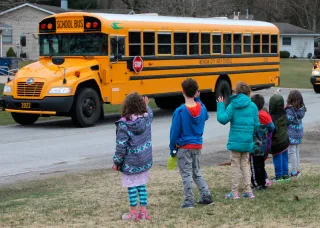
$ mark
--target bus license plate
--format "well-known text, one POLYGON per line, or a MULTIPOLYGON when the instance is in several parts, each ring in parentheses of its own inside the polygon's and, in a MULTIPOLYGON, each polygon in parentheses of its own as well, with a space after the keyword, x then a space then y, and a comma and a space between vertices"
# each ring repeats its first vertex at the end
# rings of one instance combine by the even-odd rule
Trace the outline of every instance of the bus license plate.
POLYGON ((27 102, 22 102, 21 104, 21 108, 24 109, 31 109, 31 103, 27 102))

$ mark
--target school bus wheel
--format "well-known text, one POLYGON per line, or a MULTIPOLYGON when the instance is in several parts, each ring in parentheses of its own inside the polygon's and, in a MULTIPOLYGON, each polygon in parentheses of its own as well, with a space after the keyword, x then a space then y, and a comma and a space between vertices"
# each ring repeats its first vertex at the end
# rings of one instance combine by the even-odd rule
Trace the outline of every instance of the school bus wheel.
POLYGON ((99 96, 96 90, 92 88, 80 88, 80 89, 77 93, 72 110, 71 116, 73 121, 76 126, 81 127, 87 127, 92 126, 97 122, 100 117, 102 106, 102 104, 99 96))
POLYGON ((216 85, 215 93, 216 95, 216 99, 220 96, 222 96, 224 98, 224 102, 226 106, 229 104, 229 97, 230 97, 232 93, 230 85, 228 81, 224 79, 219 79, 216 85))
POLYGON ((37 114, 18 113, 15 113, 13 112, 11 113, 12 117, 15 121, 16 122, 21 125, 31 125, 35 123, 38 119, 41 116, 37 114))
POLYGON ((315 94, 316 93, 320 93, 320 85, 314 85, 313 87, 314 89, 315 94))

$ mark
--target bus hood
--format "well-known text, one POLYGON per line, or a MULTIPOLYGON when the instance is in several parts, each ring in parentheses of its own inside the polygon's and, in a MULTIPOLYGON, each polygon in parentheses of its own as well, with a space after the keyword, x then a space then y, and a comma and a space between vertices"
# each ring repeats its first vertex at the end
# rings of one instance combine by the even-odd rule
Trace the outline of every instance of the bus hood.
POLYGON ((33 78, 36 82, 38 78, 39 79, 43 80, 48 83, 53 82, 59 80, 63 80, 63 73, 65 69, 65 74, 66 78, 75 77, 76 70, 80 72, 80 73, 91 72, 91 67, 94 66, 99 65, 99 61, 92 59, 92 60, 77 58, 66 58, 64 64, 58 66, 52 63, 51 58, 44 58, 37 62, 28 65, 19 70, 16 75, 15 80, 19 80, 33 78))

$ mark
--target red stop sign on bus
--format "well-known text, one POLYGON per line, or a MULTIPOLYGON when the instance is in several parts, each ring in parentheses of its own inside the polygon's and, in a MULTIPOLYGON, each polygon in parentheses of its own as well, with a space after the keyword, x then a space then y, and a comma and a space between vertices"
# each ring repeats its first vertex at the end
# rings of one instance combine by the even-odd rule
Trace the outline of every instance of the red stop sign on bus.
POLYGON ((141 56, 136 56, 133 61, 133 68, 136 73, 140 73, 142 71, 143 67, 143 58, 142 60, 141 56))

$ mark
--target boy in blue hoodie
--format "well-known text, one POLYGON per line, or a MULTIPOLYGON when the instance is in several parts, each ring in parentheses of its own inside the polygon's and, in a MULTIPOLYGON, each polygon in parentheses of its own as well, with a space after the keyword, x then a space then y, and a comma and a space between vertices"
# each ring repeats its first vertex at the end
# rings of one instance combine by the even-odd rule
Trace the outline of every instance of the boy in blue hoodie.
POLYGON ((201 175, 199 157, 200 156, 203 142, 202 136, 204 131, 205 122, 209 117, 206 108, 200 100, 200 95, 198 91, 198 85, 196 81, 188 77, 182 84, 183 93, 185 100, 185 104, 176 109, 173 115, 170 136, 170 156, 178 156, 178 164, 184 187, 184 202, 181 206, 181 208, 193 208, 194 206, 193 185, 192 180, 195 182, 200 192, 201 200, 197 203, 207 205, 214 204, 207 184, 201 175), (178 154, 175 154, 176 150, 178 154))

